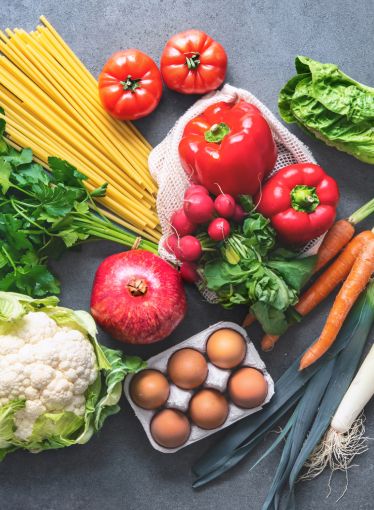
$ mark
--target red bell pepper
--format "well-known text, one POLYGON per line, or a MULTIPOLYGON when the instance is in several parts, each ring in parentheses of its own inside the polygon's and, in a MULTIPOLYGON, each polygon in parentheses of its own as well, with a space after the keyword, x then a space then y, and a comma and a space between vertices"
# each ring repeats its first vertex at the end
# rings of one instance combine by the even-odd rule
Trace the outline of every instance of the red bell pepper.
POLYGON ((241 194, 254 195, 258 190, 263 179, 272 169, 276 161, 277 151, 270 127, 258 108, 242 100, 234 104, 219 102, 206 109, 204 113, 190 121, 186 126, 179 147, 179 153, 183 168, 192 181, 204 185, 212 194, 227 193, 235 197, 241 194))
POLYGON ((301 163, 285 167, 267 181, 256 200, 258 204, 258 211, 270 219, 273 226, 282 240, 290 244, 303 244, 323 234, 333 225, 336 214, 336 208, 339 198, 339 190, 336 182, 332 177, 328 176, 320 166, 310 163, 301 163))

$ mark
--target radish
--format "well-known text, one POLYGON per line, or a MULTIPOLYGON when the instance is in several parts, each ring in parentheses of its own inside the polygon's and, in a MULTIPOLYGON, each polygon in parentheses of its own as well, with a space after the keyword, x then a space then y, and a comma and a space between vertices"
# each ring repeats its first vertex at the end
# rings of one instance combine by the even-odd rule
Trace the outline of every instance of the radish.
POLYGON ((196 237, 189 235, 181 237, 175 249, 175 254, 177 258, 181 261, 187 261, 189 262, 194 261, 200 258, 202 251, 201 243, 196 237))
POLYGON ((189 196, 184 202, 184 210, 187 216, 192 222, 197 224, 204 223, 212 219, 214 212, 214 203, 211 197, 207 195, 200 193, 194 193, 189 196))
POLYGON ((232 219, 237 223, 241 223, 244 219, 246 215, 246 213, 242 207, 238 204, 235 205, 235 210, 232 219))
POLYGON ((214 202, 214 206, 217 213, 221 217, 226 218, 230 218, 234 215, 236 204, 234 199, 231 195, 222 193, 217 196, 214 202))
POLYGON ((175 249, 177 245, 178 241, 178 239, 177 235, 173 234, 169 236, 168 236, 165 241, 163 245, 163 247, 169 252, 167 253, 173 254, 175 253, 175 249))
POLYGON ((197 265, 191 262, 183 262, 180 269, 180 274, 183 280, 189 283, 195 283, 199 278, 199 276, 197 272, 197 265))
POLYGON ((208 234, 212 240, 217 241, 223 241, 230 233, 231 228, 229 222, 224 218, 215 218, 209 225, 208 230, 208 234))
POLYGON ((171 226, 175 229, 179 236, 184 236, 192 233, 196 230, 196 226, 186 215, 183 208, 181 208, 173 213, 171 217, 171 226))
POLYGON ((184 195, 184 196, 185 199, 189 198, 192 194, 199 193, 206 194, 204 195, 209 195, 209 192, 204 186, 196 184, 192 184, 186 191, 184 195))

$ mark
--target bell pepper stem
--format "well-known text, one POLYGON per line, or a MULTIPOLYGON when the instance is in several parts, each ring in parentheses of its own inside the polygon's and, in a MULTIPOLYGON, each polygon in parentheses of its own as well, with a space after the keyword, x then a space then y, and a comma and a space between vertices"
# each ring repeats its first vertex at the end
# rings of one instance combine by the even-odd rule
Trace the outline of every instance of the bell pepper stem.
POLYGON ((293 209, 302 212, 310 213, 314 212, 319 205, 320 201, 316 192, 316 188, 311 186, 301 185, 297 185, 292 189, 291 194, 291 202, 293 209))
POLYGON ((207 142, 220 143, 221 143, 224 138, 228 135, 230 131, 230 127, 225 123, 217 123, 212 126, 209 130, 205 131, 205 139, 207 142))

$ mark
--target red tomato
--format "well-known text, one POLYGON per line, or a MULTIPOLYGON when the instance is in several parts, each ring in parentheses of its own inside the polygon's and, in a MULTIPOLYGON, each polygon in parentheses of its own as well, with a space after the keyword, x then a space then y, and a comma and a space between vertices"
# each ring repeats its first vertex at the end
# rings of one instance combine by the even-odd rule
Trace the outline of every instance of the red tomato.
POLYGON ((174 35, 167 43, 163 51, 161 59, 161 71, 165 84, 171 89, 186 94, 202 94, 217 89, 223 82, 225 77, 227 66, 227 56, 223 47, 217 42, 205 33, 199 30, 190 30, 174 35))
POLYGON ((136 49, 130 49, 114 53, 106 63, 99 77, 99 94, 102 104, 106 111, 114 117, 120 120, 135 120, 150 114, 157 106, 160 100, 162 92, 162 81, 160 72, 154 61, 146 54, 136 49))

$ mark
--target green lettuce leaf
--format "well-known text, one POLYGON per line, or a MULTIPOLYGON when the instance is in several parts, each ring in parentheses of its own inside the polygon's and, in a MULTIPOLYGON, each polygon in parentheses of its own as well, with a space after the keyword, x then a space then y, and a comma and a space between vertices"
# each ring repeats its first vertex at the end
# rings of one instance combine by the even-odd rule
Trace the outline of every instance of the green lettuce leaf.
POLYGON ((76 434, 80 429, 84 422, 84 417, 75 415, 73 412, 66 411, 62 412, 48 412, 38 417, 34 425, 32 434, 26 444, 21 442, 22 446, 31 451, 36 452, 51 449, 60 448, 72 445, 76 443, 76 434))
POLYGON ((0 453, 2 449, 6 449, 11 446, 15 428, 14 423, 14 417, 15 413, 25 407, 25 399, 16 399, 0 407, 0 453))
POLYGON ((5 292, 0 291, 0 326, 2 322, 11 322, 16 320, 22 317, 26 312, 24 307, 17 297, 17 294, 13 293, 5 292))
POLYGON ((374 164, 374 88, 366 86, 354 80, 342 72, 336 65, 321 63, 306 57, 298 56, 295 62, 297 75, 290 79, 280 92, 278 103, 280 115, 287 122, 294 122, 318 139, 354 156, 364 162, 374 164))

